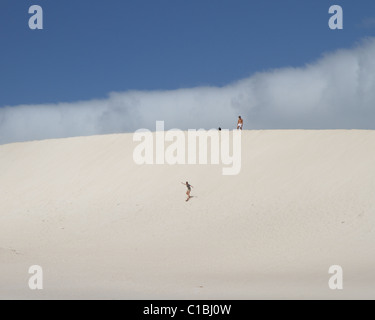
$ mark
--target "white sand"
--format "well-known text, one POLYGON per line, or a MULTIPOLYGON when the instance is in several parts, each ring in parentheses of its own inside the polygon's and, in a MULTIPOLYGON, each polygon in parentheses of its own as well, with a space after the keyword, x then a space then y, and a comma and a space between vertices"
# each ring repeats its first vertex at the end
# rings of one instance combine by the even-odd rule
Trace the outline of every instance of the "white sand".
POLYGON ((101 136, 0 145, 0 299, 221 299, 375 299, 375 131, 244 131, 242 138, 242 170, 239 176, 221 176, 221 166, 138 166, 134 164, 132 134, 101 136), (44 291, 31 291, 28 287, 28 267, 39 264, 44 270, 44 291), (329 266, 339 264, 344 269, 344 291, 333 291, 328 288, 329 266), (187 180, 194 186, 192 201, 185 203, 185 187, 179 183, 187 180))

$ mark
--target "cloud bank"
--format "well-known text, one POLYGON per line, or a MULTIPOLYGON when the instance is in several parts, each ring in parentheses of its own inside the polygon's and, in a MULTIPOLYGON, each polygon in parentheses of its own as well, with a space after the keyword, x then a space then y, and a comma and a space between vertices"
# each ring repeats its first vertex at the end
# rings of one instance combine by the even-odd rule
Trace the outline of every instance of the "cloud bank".
POLYGON ((132 91, 121 93, 110 93, 107 99, 67 103, 36 105, 23 105, 0 108, 0 144, 23 141, 126 132, 133 132, 141 128, 155 130, 155 121, 164 119, 166 129, 177 128, 182 129, 234 128, 239 114, 245 119, 245 129, 375 129, 375 38, 368 38, 355 48, 338 51, 324 55, 317 61, 299 68, 284 68, 256 74, 250 77, 223 87, 201 87, 168 91, 132 91))

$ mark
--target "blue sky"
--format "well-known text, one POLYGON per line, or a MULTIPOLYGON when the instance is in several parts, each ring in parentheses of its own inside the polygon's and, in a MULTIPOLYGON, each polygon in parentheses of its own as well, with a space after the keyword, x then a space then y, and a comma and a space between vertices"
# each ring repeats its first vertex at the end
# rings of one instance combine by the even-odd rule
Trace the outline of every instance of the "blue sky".
POLYGON ((348 48, 365 37, 375 35, 375 25, 372 20, 375 15, 375 0, 348 1, 306 0, 261 1, 239 0, 86 0, 2 0, 0 8, 0 107, 24 104, 36 104, 78 101, 106 97, 111 91, 146 90, 167 90, 200 86, 223 86, 263 71, 290 66, 298 67, 317 60, 324 53, 340 48, 348 48), (335 3, 344 8, 344 30, 333 31, 328 28, 328 8, 335 3), (40 5, 44 11, 44 30, 31 31, 28 27, 28 8, 33 4, 40 5))
POLYGON ((155 121, 165 121, 165 129, 234 128, 239 114, 243 116, 246 129, 375 129, 375 0, 271 0, 74 0, 2 0, 0 10, 0 144, 23 141, 129 132, 143 128, 155 130, 155 121), (331 30, 327 24, 331 16, 328 11, 333 4, 342 6, 344 13, 344 30, 331 30), (31 5, 39 5, 43 8, 44 30, 30 30, 28 23, 31 16, 28 12, 31 5))

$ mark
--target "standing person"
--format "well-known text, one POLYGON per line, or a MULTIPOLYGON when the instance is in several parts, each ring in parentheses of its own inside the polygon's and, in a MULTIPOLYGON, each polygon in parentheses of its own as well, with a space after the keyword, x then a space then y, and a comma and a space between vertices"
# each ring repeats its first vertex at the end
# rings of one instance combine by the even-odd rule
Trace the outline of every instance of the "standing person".
POLYGON ((191 188, 194 186, 190 185, 186 180, 186 183, 180 182, 184 185, 186 185, 187 189, 188 189, 186 193, 188 197, 186 200, 186 202, 190 200, 189 199, 192 197, 190 196, 191 188))
POLYGON ((240 115, 238 120, 237 127, 237 131, 238 129, 242 130, 243 128, 243 120, 240 115))

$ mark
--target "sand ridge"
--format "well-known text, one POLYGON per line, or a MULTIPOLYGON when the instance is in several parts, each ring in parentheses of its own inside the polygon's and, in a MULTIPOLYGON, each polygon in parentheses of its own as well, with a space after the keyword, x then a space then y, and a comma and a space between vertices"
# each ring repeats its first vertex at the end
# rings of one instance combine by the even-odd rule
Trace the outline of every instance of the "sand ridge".
POLYGON ((17 143, 0 146, 0 264, 0 299, 41 299, 90 298, 117 299, 261 299, 295 298, 308 299, 375 298, 375 257, 372 252, 375 245, 375 131, 355 130, 260 130, 242 132, 242 167, 239 176, 223 176, 219 165, 159 165, 137 166, 131 157, 135 146, 131 134, 121 134, 17 143), (36 293, 28 288, 28 267, 35 264, 43 266, 45 289, 36 293), (340 264, 344 270, 344 291, 333 291, 328 288, 329 266, 340 264), (179 183, 187 180, 194 186, 191 201, 185 203, 185 187, 179 183))

